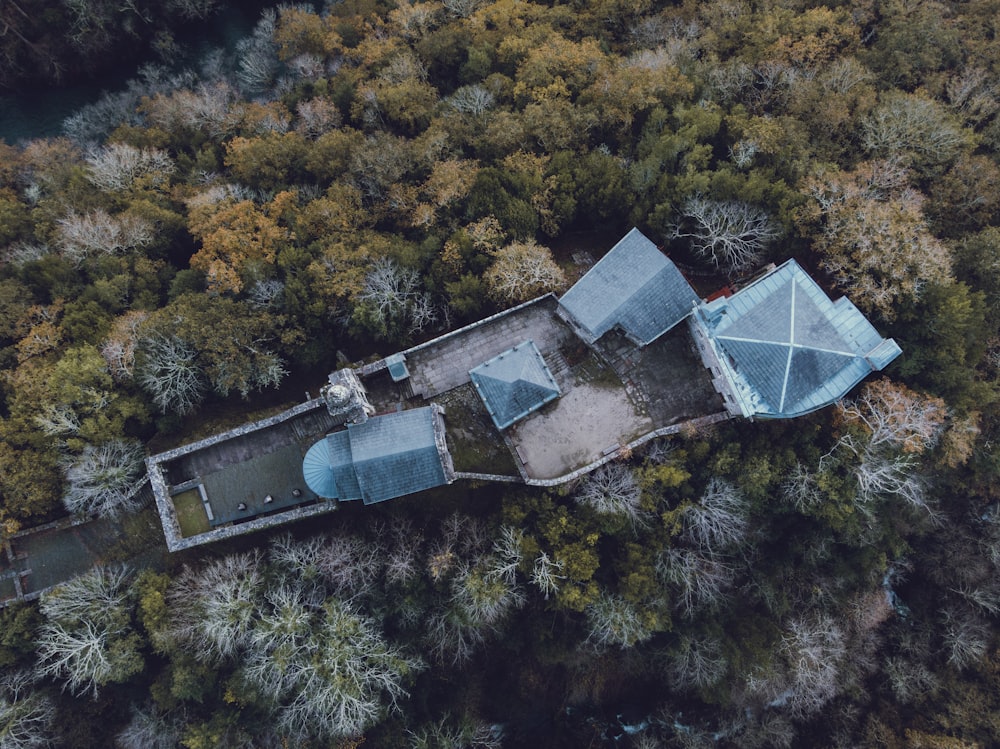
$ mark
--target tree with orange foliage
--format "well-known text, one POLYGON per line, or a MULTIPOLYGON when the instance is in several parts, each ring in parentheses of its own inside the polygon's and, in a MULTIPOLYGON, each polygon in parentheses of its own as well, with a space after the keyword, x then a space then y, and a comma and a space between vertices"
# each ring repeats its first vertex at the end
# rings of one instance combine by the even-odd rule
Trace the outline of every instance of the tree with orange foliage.
POLYGON ((261 207, 248 200, 233 201, 228 199, 206 205, 196 204, 190 210, 190 229, 203 246, 191 259, 191 267, 206 273, 210 290, 238 293, 262 267, 273 266, 279 251, 290 240, 290 232, 282 220, 283 214, 295 205, 295 193, 285 191, 278 194, 272 201, 261 207))
POLYGON ((935 445, 940 437, 947 414, 945 403, 942 399, 917 393, 903 385, 884 379, 866 384, 859 398, 839 404, 840 413, 847 422, 862 425, 866 435, 866 448, 872 450, 890 447, 898 449, 905 453, 921 453, 935 445))

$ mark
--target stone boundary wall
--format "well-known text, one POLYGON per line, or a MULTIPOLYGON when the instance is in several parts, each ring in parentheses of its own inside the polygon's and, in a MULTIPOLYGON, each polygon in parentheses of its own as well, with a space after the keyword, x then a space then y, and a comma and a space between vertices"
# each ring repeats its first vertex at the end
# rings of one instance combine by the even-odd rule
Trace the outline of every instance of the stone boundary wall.
POLYGON ((492 482, 513 483, 524 483, 524 479, 520 477, 492 474, 468 472, 455 472, 455 479, 464 479, 468 480, 492 482))
MULTIPOLYGON (((531 306, 556 298, 554 292, 549 292, 541 296, 494 314, 482 319, 412 347, 401 353, 408 355, 436 345, 441 342, 463 334, 518 312, 531 306)), ((385 359, 368 366, 376 367, 371 372, 386 368, 385 359)))
POLYGON ((228 440, 270 427, 325 406, 325 400, 316 397, 270 417, 238 426, 233 429, 146 458, 147 471, 166 539, 168 549, 172 552, 235 536, 336 509, 328 503, 301 508, 296 508, 270 516, 227 527, 219 528, 187 538, 183 537, 167 483, 162 468, 163 464, 182 456, 228 440))
POLYGON ((22 530, 10 535, 8 539, 15 539, 36 533, 54 529, 65 529, 91 522, 96 519, 96 515, 76 516, 74 515, 22 530))
POLYGON ((445 479, 447 484, 452 484, 456 477, 453 459, 447 446, 445 420, 445 408, 437 403, 431 403, 435 448, 442 466, 445 479))
POLYGON ((168 549, 172 552, 178 551, 242 535, 293 522, 301 519, 317 516, 335 511, 340 508, 336 501, 325 501, 321 500, 315 504, 291 509, 268 516, 245 522, 219 528, 187 538, 167 538, 168 549))
POLYGON ((190 443, 178 447, 150 457, 146 461, 153 460, 159 463, 170 461, 180 456, 214 445, 232 438, 240 436, 278 424, 300 415, 325 406, 325 401, 321 398, 315 398, 304 402, 272 416, 263 419, 238 426, 230 430, 190 443))

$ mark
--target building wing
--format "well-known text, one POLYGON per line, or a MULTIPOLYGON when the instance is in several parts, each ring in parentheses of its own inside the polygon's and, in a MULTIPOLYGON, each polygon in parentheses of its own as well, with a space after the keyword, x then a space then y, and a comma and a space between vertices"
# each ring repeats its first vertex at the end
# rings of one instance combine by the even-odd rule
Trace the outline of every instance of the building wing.
POLYGON ((360 424, 349 424, 346 429, 329 434, 310 448, 303 462, 303 474, 309 487, 320 496, 345 500, 362 499, 367 505, 450 483, 455 475, 445 442, 443 421, 440 408, 432 406, 373 417, 360 424))
POLYGON ((635 227, 559 299, 560 314, 591 344, 616 326, 638 345, 647 345, 682 321, 700 300, 690 285, 674 264, 646 237, 635 227))
POLYGON ((882 369, 901 352, 892 339, 884 339, 846 297, 833 302, 793 259, 728 298, 702 304, 695 319, 695 331, 701 331, 702 345, 710 345, 717 363, 729 384, 730 403, 746 416, 785 418, 807 413, 837 401, 870 372, 882 369))

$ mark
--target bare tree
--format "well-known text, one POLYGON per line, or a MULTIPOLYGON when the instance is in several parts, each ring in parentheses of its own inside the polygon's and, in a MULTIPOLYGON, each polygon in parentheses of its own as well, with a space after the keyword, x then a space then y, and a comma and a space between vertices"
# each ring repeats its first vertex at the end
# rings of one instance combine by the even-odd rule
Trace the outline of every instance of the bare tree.
POLYGON ((59 679, 75 694, 90 692, 96 697, 99 687, 111 682, 121 682, 141 671, 144 665, 139 649, 142 640, 132 629, 128 582, 129 572, 124 568, 96 568, 54 589, 42 597, 40 607, 46 619, 36 638, 38 657, 37 672, 42 676, 59 679))
POLYGON ((523 532, 519 529, 506 525, 501 527, 499 537, 494 541, 493 553, 487 560, 487 576, 504 580, 509 584, 515 584, 517 571, 523 556, 523 532))
POLYGON ((846 639, 840 627, 831 617, 822 615, 809 618, 793 619, 788 625, 782 637, 781 650, 790 666, 791 684, 774 702, 785 706, 792 716, 803 718, 813 714, 819 710, 837 694, 842 661, 847 654, 846 639))
POLYGON ((373 263, 372 269, 367 275, 362 289, 357 296, 357 300, 370 315, 377 326, 386 334, 396 328, 406 328, 413 332, 418 332, 437 318, 428 294, 419 290, 420 275, 412 269, 402 267, 391 258, 380 258, 373 263))
POLYGON ((866 453, 854 469, 854 473, 858 488, 858 500, 862 506, 869 504, 881 497, 890 496, 899 497, 911 505, 931 512, 926 493, 924 480, 917 470, 916 461, 912 455, 883 455, 866 453))
POLYGON ((350 598, 367 592, 374 582, 381 569, 381 559, 378 546, 367 542, 361 537, 344 534, 335 534, 325 538, 318 557, 318 568, 331 589, 336 595, 350 598))
POLYGON ((219 6, 219 0, 167 0, 167 7, 177 12, 184 18, 188 20, 195 20, 207 18, 215 12, 219 6))
POLYGON ((186 648, 199 661, 213 662, 232 657, 242 650, 250 640, 252 628, 259 614, 263 589, 263 578, 260 570, 261 556, 259 551, 226 556, 198 569, 186 567, 171 586, 167 595, 171 616, 165 635, 177 646, 186 648))
POLYGON ((118 749, 175 749, 180 740, 184 721, 183 713, 178 710, 167 712, 160 710, 154 703, 144 707, 133 706, 130 720, 114 739, 118 749))
POLYGON ((27 263, 35 262, 39 260, 52 252, 52 250, 48 245, 34 242, 15 242, 3 250, 3 256, 4 261, 16 267, 20 267, 27 263))
POLYGON ((628 520, 633 528, 644 524, 648 514, 641 506, 641 491, 633 470, 625 463, 608 463, 592 473, 586 478, 574 496, 576 502, 589 507, 599 514, 623 517, 628 520))
POLYGON ((839 407, 842 414, 848 421, 862 423, 868 432, 866 447, 876 450, 885 447, 899 448, 906 453, 920 453, 934 446, 941 436, 947 415, 945 403, 939 398, 920 394, 890 380, 883 379, 866 385, 858 398, 841 402, 839 407))
POLYGON ((895 656, 887 659, 884 670, 891 689, 896 698, 902 703, 909 704, 917 702, 939 690, 940 685, 938 677, 921 660, 905 656, 895 656))
POLYGON ((797 462, 783 479, 781 486, 782 495, 788 501, 800 512, 806 512, 815 507, 822 501, 823 495, 816 478, 816 474, 812 472, 801 463, 797 462))
POLYGON ((56 714, 55 705, 49 697, 33 688, 36 678, 30 671, 20 670, 10 670, 0 675, 0 748, 5 749, 35 749, 51 746, 52 740, 49 731, 56 714))
POLYGON ((390 529, 391 540, 388 546, 385 558, 385 578, 390 583, 404 585, 417 577, 420 572, 420 565, 418 557, 423 547, 423 537, 407 520, 400 518, 395 518, 390 529))
POLYGON ((560 574, 564 567, 563 561, 550 558, 546 552, 541 551, 534 562, 530 579, 548 601, 550 595, 558 593, 560 586, 560 581, 566 579, 565 575, 560 574))
POLYGON ((684 526, 682 537, 690 543, 710 552, 717 552, 739 544, 745 539, 748 527, 748 509, 746 501, 734 485, 722 479, 713 477, 709 482, 704 493, 699 501, 688 505, 683 512, 684 526))
POLYGON ((186 88, 175 90, 168 95, 153 96, 144 102, 143 109, 148 124, 170 131, 174 131, 187 128, 203 132, 214 139, 220 139, 235 132, 242 121, 242 109, 245 105, 236 89, 225 80, 215 79, 186 88))
POLYGON ((958 72, 949 79, 945 87, 948 102, 952 109, 962 116, 966 123, 973 126, 979 126, 989 121, 1000 109, 1000 87, 995 78, 986 69, 979 67, 966 67, 958 72))
POLYGON ((268 557, 272 564, 284 575, 294 575, 299 587, 310 600, 321 601, 326 595, 326 582, 323 568, 326 542, 326 536, 316 535, 303 540, 297 540, 287 533, 272 539, 268 552, 268 557))
POLYGON ((525 598, 523 593, 516 583, 499 575, 493 575, 486 565, 474 566, 463 564, 453 579, 451 587, 451 603, 470 626, 496 630, 502 621, 513 610, 523 605, 525 598))
POLYGON ((318 97, 299 102, 296 108, 297 121, 295 127, 296 131, 307 137, 315 138, 340 126, 341 122, 341 112, 334 102, 328 99, 318 97))
POLYGON ((446 0, 443 5, 447 11, 454 16, 461 18, 466 18, 473 14, 483 4, 483 0, 446 0))
POLYGON ((169 176, 175 169, 174 162, 166 152, 156 148, 139 148, 123 143, 112 143, 92 150, 86 160, 89 167, 88 179, 101 190, 112 192, 129 190, 139 181, 151 187, 161 186, 167 183, 169 176))
POLYGON ((194 411, 204 398, 205 386, 202 371, 196 360, 197 354, 193 346, 178 337, 154 334, 141 339, 138 345, 135 374, 136 380, 152 397, 155 404, 165 413, 169 410, 183 416, 194 411))
POLYGON ((668 671, 674 683, 683 688, 705 689, 714 685, 724 676, 727 668, 727 662, 722 653, 721 645, 716 639, 709 637, 698 638, 683 636, 676 647, 671 650, 668 657, 668 671))
POLYGON ((459 666, 469 661, 475 653, 486 641, 488 632, 484 629, 470 626, 463 621, 459 613, 450 608, 444 608, 431 614, 423 625, 423 642, 427 651, 436 662, 453 666, 459 666))
POLYGON ((461 86, 445 101, 456 111, 463 114, 470 114, 476 116, 483 115, 495 105, 495 96, 486 88, 480 84, 461 86))
POLYGON ((824 268, 834 275, 839 286, 850 294, 852 300, 866 311, 877 311, 886 319, 893 319, 900 301, 919 298, 929 283, 947 281, 951 276, 950 250, 930 232, 922 208, 925 197, 909 186, 908 174, 897 159, 861 163, 853 172, 832 172, 804 179, 803 191, 814 199, 814 204, 805 206, 800 216, 804 231, 812 235, 824 268))
POLYGON ((565 275, 562 270, 555 262, 549 249, 531 240, 524 242, 515 242, 496 251, 494 261, 483 277, 492 296, 503 302, 521 302, 544 293, 561 289, 565 284, 565 275))
POLYGON ((880 157, 910 157, 914 155, 932 164, 938 164, 952 160, 969 141, 969 137, 942 104, 922 94, 909 94, 897 90, 887 94, 862 124, 862 146, 880 157))
POLYGON ((63 497, 63 503, 72 514, 95 514, 109 518, 115 518, 123 514, 137 511, 143 504, 138 492, 145 483, 144 461, 145 453, 141 443, 133 440, 114 439, 97 446, 87 445, 80 454, 69 461, 65 469, 67 487, 63 497))
POLYGON ((406 693, 401 684, 404 678, 422 667, 422 663, 388 644, 378 632, 373 622, 359 614, 345 602, 331 597, 324 603, 308 633, 297 624, 279 637, 249 650, 243 672, 248 681, 264 691, 264 695, 274 703, 279 731, 300 739, 312 736, 334 738, 361 734, 384 715, 406 693))
POLYGON ((71 213, 57 222, 57 242, 64 255, 78 265, 91 255, 117 254, 149 245, 155 237, 154 226, 145 219, 125 213, 112 216, 102 209, 96 209, 84 215, 71 213))
POLYGON ((895 496, 934 515, 926 493, 926 482, 919 469, 918 455, 935 445, 940 438, 947 415, 941 399, 921 395, 885 379, 866 386, 859 398, 840 404, 840 410, 847 422, 861 427, 861 434, 848 432, 839 439, 831 452, 821 458, 821 466, 840 449, 852 453, 858 459, 853 469, 858 489, 857 499, 862 507, 881 497, 895 496))
POLYGON ((662 580, 674 586, 677 592, 676 605, 686 617, 694 616, 695 611, 703 607, 712 607, 719 604, 734 581, 736 571, 734 567, 716 555, 699 550, 674 547, 661 552, 657 560, 656 569, 662 580))
POLYGON ((944 643, 948 657, 948 663, 959 670, 973 665, 982 660, 989 650, 992 638, 989 624, 973 612, 951 607, 943 611, 944 623, 944 643))
POLYGON ((642 610, 622 597, 602 591, 596 600, 585 609, 588 627, 587 643, 599 651, 611 646, 626 648, 631 647, 652 637, 653 631, 650 612, 642 610))
POLYGON ((284 282, 278 279, 257 280, 248 291, 248 297, 251 303, 255 306, 262 309, 272 309, 281 307, 285 286, 284 282))
POLYGON ((149 313, 143 310, 131 310, 114 320, 111 331, 100 347, 101 353, 108 365, 108 371, 116 381, 120 382, 130 380, 133 376, 135 361, 135 352, 138 342, 142 323, 149 318, 149 313))
POLYGON ((277 15, 274 9, 268 7, 262 13, 251 35, 240 40, 236 45, 237 61, 237 79, 246 91, 253 93, 259 93, 270 87, 274 82, 279 70, 278 47, 274 40, 274 34, 277 23, 277 15))
POLYGON ((684 218, 671 234, 672 239, 689 239, 693 251, 712 262, 715 267, 730 271, 742 271, 759 263, 768 245, 782 235, 780 227, 765 211, 743 202, 710 200, 701 196, 694 196, 686 200, 682 209, 684 218))
POLYGON ((409 740, 409 749, 500 749, 503 745, 503 730, 501 725, 490 724, 464 716, 456 721, 446 714, 440 720, 423 724, 415 730, 408 730, 409 740))
POLYGON ((50 403, 43 405, 40 413, 34 417, 34 421, 45 435, 53 437, 57 436, 62 437, 78 434, 81 425, 80 418, 75 409, 72 405, 63 403, 50 403))
POLYGON ((456 548, 465 559, 474 559, 485 553, 494 541, 481 520, 457 511, 450 514, 441 524, 441 530, 442 540, 450 547, 456 548))

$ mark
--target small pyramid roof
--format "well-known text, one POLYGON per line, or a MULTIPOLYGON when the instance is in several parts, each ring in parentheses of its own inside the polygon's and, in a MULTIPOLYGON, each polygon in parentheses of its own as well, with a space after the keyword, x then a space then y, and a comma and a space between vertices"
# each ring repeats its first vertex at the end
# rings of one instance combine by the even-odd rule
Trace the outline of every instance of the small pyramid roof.
POLYGON ((471 370, 470 377, 498 429, 504 429, 561 395, 559 388, 533 341, 528 339, 471 370))

